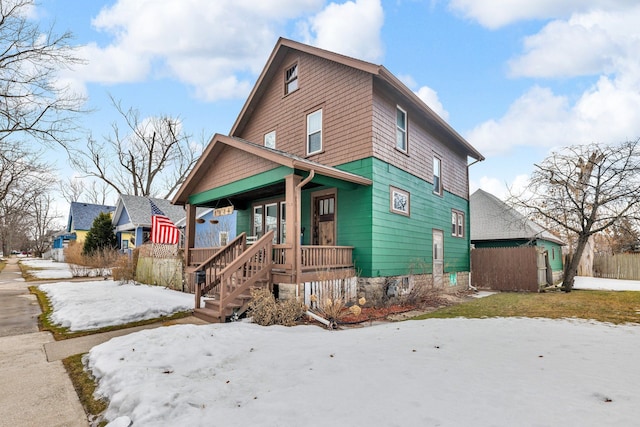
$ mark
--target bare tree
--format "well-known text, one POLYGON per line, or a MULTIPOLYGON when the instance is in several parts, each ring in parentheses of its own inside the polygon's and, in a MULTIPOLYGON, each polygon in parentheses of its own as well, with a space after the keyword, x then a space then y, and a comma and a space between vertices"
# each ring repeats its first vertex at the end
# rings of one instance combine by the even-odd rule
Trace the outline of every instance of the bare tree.
POLYGON ((638 139, 613 146, 596 144, 572 146, 551 155, 538 165, 532 174, 529 185, 521 195, 512 195, 512 203, 525 210, 531 215, 541 218, 575 236, 576 246, 573 254, 565 267, 563 290, 568 292, 572 289, 581 257, 590 237, 625 221, 636 221, 638 217, 638 207, 640 203, 640 147, 638 139))
POLYGON ((120 194, 126 194, 167 198, 182 184, 201 153, 202 145, 190 143, 190 137, 183 132, 180 119, 168 116, 164 116, 141 119, 139 111, 132 109, 126 110, 112 98, 112 103, 124 121, 127 130, 123 133, 117 123, 112 124, 113 133, 100 142, 89 136, 86 151, 75 153, 70 160, 76 169, 87 176, 99 179, 120 194))
POLYGON ((109 187, 105 182, 93 180, 87 181, 86 179, 74 178, 68 178, 59 183, 59 190, 63 198, 69 203, 73 202, 82 201, 89 203, 96 204, 105 205, 109 191, 109 187))
POLYGON ((42 32, 37 24, 27 18, 29 11, 34 5, 34 0, 1 0, 0 5, 0 146, 4 146, 7 139, 33 140, 48 144, 57 143, 65 147, 74 139, 73 134, 75 113, 79 112, 84 99, 73 93, 68 86, 61 85, 58 76, 59 71, 80 62, 74 54, 74 48, 69 45, 71 34, 67 32, 60 35, 55 34, 52 28, 42 32))
POLYGON ((53 200, 50 194, 46 193, 41 193, 34 196, 30 212, 30 235, 32 242, 32 248, 34 252, 34 256, 40 256, 51 247, 51 241, 54 231, 55 224, 59 216, 57 212, 53 211, 52 206, 53 200))

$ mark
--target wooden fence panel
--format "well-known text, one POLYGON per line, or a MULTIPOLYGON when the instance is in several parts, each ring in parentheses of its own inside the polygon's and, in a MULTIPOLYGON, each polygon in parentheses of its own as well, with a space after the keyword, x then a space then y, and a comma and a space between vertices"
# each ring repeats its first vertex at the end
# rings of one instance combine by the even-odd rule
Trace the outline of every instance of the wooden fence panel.
POLYGON ((504 291, 524 291, 539 292, 537 247, 528 246, 526 247, 482 248, 476 248, 471 251, 471 274, 473 287, 504 291))
POLYGON ((614 255, 604 254, 595 254, 593 262, 593 276, 595 277, 615 279, 634 280, 640 280, 640 254, 636 253, 630 254, 618 254, 614 255))

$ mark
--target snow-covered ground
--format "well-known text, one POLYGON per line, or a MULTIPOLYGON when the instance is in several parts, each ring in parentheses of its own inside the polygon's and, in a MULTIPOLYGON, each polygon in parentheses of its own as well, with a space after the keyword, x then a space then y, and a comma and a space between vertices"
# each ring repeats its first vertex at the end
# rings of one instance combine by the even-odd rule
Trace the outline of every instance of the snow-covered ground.
POLYGON ((263 327, 244 322, 205 326, 183 325, 145 331, 113 339, 90 350, 88 364, 99 381, 97 392, 111 400, 106 415, 116 425, 153 426, 409 426, 635 426, 640 418, 640 365, 637 361, 640 326, 615 326, 589 321, 511 318, 490 319, 436 319, 400 322, 340 331, 328 331, 315 326, 263 327))
POLYGON ((135 284, 120 284, 112 280, 105 281, 71 282, 62 282, 40 285, 39 289, 46 293, 53 307, 51 321, 64 327, 69 327, 71 331, 87 330, 160 317, 182 311, 192 310, 194 306, 194 295, 175 291, 161 287, 135 284))
MULTIPOLYGON (((260 327, 246 321, 221 325, 180 325, 138 332, 111 340, 92 349, 85 359, 99 381, 97 392, 110 400, 106 415, 111 427, 132 425, 139 426, 334 426, 349 425, 384 426, 635 426, 640 418, 640 365, 637 361, 640 326, 606 324, 592 321, 508 318, 484 319, 434 319, 385 324, 331 332, 315 326, 281 327, 260 327)), ((53 301, 55 321, 80 330, 157 316, 165 296, 169 299, 167 312, 193 308, 193 295, 142 285, 121 285, 108 281, 40 285, 53 301)), ((640 289, 640 284, 602 279, 576 278, 576 288, 640 289)))
POLYGON ((27 267, 30 274, 40 279, 69 279, 73 277, 69 264, 37 258, 21 258, 19 262, 27 267))
POLYGON ((577 276, 574 283, 574 289, 595 290, 631 291, 640 291, 640 281, 610 279, 589 277, 577 276))

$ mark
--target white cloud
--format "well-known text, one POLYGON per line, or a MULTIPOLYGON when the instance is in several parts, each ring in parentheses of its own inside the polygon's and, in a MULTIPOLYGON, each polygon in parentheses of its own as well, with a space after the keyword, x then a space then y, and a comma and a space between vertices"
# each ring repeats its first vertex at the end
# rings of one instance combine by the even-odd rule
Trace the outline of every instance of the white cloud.
POLYGON ((542 19, 565 18, 576 12, 583 12, 599 8, 620 8, 635 5, 637 0, 506 0, 450 0, 449 7, 454 11, 469 19, 476 21, 487 28, 494 29, 508 25, 521 20, 542 19))
POLYGON ((595 142, 602 143, 614 143, 637 138, 640 134, 640 90, 631 90, 619 80, 613 80, 602 76, 599 81, 572 105, 566 97, 554 94, 549 88, 534 87, 514 102, 503 117, 482 123, 467 134, 467 139, 477 148, 487 156, 508 152, 516 146, 555 147, 595 142))
POLYGON ((266 2, 258 2, 247 0, 189 0, 181 2, 170 0, 119 0, 114 4, 102 9, 92 22, 96 29, 111 36, 111 42, 105 46, 90 44, 82 48, 81 56, 87 60, 87 65, 76 69, 74 77, 84 82, 112 83, 140 81, 152 78, 172 78, 191 86, 199 97, 208 100, 246 96, 253 81, 263 65, 276 40, 289 20, 302 19, 310 13, 315 13, 322 8, 323 0, 277 0, 266 2))
POLYGON ((550 88, 535 86, 514 101, 502 117, 480 124, 467 134, 469 140, 486 155, 508 152, 515 146, 531 146, 554 147, 594 142, 605 143, 615 143, 640 137, 640 28, 636 25, 640 20, 640 6, 624 9, 596 10, 581 14, 576 13, 565 21, 556 20, 548 24, 538 33, 525 39, 525 54, 511 61, 511 72, 514 76, 560 78, 588 75, 597 76, 596 80, 578 96, 571 97, 552 92, 550 88))
POLYGON ((449 113, 444 108, 440 100, 436 91, 427 86, 423 86, 416 91, 417 96, 431 108, 435 112, 442 118, 445 120, 449 120, 449 113))
POLYGON ((633 8, 610 11, 598 10, 583 14, 575 14, 566 21, 554 21, 548 24, 538 33, 525 39, 524 44, 525 54, 510 61, 510 72, 516 76, 543 77, 559 77, 618 72, 623 63, 619 59, 627 57, 637 58, 640 53, 640 29, 637 24, 640 20, 640 5, 633 8))
POLYGON ((384 21, 384 13, 380 0, 353 0, 341 4, 333 3, 329 4, 324 10, 312 17, 305 23, 300 25, 299 30, 303 36, 305 42, 325 49, 372 62, 377 62, 381 60, 384 51, 380 35, 380 31, 384 21))

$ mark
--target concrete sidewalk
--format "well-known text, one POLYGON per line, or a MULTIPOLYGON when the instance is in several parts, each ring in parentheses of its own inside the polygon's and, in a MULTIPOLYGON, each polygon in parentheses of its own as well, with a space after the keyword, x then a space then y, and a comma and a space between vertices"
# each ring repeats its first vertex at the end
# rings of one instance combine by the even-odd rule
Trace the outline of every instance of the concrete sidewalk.
POLYGON ((73 427, 88 426, 87 417, 61 361, 48 362, 45 355, 44 344, 55 341, 49 332, 38 332, 37 315, 41 313, 34 296, 29 294, 27 282, 22 281, 16 258, 10 258, 7 265, 0 274, 0 312, 7 313, 7 306, 12 310, 13 315, 0 317, 0 381, 2 388, 0 395, 0 427, 27 427, 46 426, 73 427))
POLYGON ((109 340, 112 338, 125 335, 147 329, 151 329, 178 324, 208 324, 208 323, 194 316, 190 316, 183 318, 174 320, 167 322, 162 322, 102 333, 64 340, 48 342, 44 344, 44 348, 47 360, 50 362, 61 360, 73 355, 87 352, 93 347, 109 340))
POLYGON ((0 274, 0 386, 0 427, 39 427, 43 426, 62 427, 85 427, 90 424, 61 360, 72 355, 88 352, 92 347, 107 341, 112 338, 143 330, 175 324, 206 324, 206 322, 192 316, 181 319, 59 341, 55 341, 50 332, 39 332, 37 319, 41 312, 36 296, 29 293, 28 287, 36 283, 26 283, 22 278, 17 258, 8 258, 8 263, 0 274))

